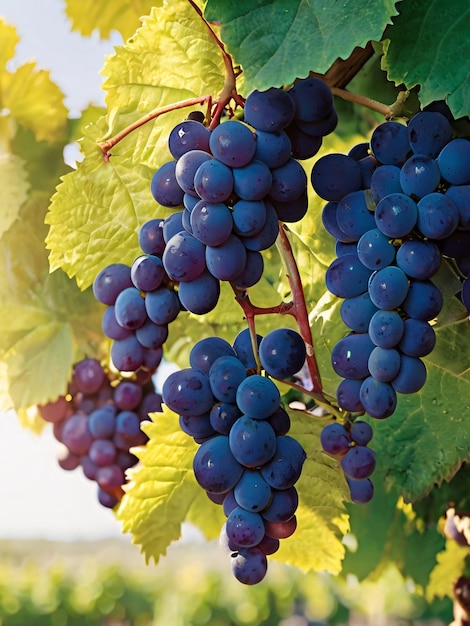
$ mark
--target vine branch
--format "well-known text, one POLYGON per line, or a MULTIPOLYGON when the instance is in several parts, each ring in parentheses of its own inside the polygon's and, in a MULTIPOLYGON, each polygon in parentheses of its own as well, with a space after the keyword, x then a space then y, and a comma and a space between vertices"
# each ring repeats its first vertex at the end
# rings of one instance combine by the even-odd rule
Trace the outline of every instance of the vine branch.
POLYGON ((313 341, 302 283, 297 264, 295 260, 290 242, 287 235, 288 228, 285 224, 281 223, 278 238, 276 243, 282 259, 286 267, 287 275, 293 298, 294 308, 293 314, 297 321, 300 333, 306 344, 307 354, 306 362, 311 379, 313 391, 324 399, 322 395, 322 386, 320 374, 317 362, 314 354, 313 341))
POLYGON ((383 115, 387 118, 391 117, 392 113, 391 107, 380 102, 359 94, 350 92, 344 89, 337 87, 330 87, 333 94, 347 101, 358 104, 377 112, 383 115))

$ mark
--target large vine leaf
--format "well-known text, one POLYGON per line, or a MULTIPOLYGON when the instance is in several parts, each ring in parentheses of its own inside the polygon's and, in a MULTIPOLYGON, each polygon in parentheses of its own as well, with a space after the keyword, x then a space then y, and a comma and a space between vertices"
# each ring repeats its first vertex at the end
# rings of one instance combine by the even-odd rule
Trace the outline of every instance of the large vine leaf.
POLYGON ((15 28, 5 22, 3 18, 0 17, 0 34, 2 45, 0 49, 0 71, 3 71, 8 61, 13 58, 16 46, 19 41, 19 37, 15 28))
POLYGON ((468 25, 470 17, 470 8, 466 0, 459 0, 449 3, 445 0, 409 0, 399 4, 399 16, 393 19, 394 24, 387 34, 388 39, 383 60, 383 67, 387 70, 389 79, 397 84, 404 83, 408 89, 420 84, 419 98, 423 106, 435 100, 446 99, 453 113, 456 118, 468 114, 470 107, 470 78, 467 64, 463 61, 470 57, 470 42, 468 36, 468 25))
POLYGON ((25 169, 25 162, 21 158, 11 154, 0 154, 0 187, 2 190, 2 205, 0 219, 0 239, 18 217, 21 207, 26 200, 28 195, 29 186, 25 169))
POLYGON ((400 486, 405 499, 413 501, 427 494, 433 485, 451 480, 463 462, 469 459, 470 439, 470 407, 464 399, 470 397, 470 371, 468 367, 468 353, 461 347, 467 345, 470 340, 470 323, 466 320, 437 330, 437 346, 425 360, 428 374, 426 384, 418 394, 399 395, 398 409, 389 419, 374 421, 374 447, 389 460, 388 480, 400 486))
POLYGON ((205 10, 207 20, 220 22, 222 39, 237 63, 243 66, 245 79, 244 86, 247 93, 255 88, 260 90, 291 83, 298 77, 306 77, 310 71, 325 72, 338 57, 347 58, 356 46, 363 46, 370 40, 380 40, 386 25, 391 23, 390 17, 397 14, 394 0, 347 0, 341 3, 332 3, 327 0, 294 0, 290 1, 282 0, 208 0, 205 10))
POLYGON ((431 573, 429 583, 426 588, 426 597, 430 602, 436 597, 441 598, 447 596, 452 597, 452 582, 464 573, 466 561, 470 555, 469 549, 461 546, 452 540, 447 540, 444 549, 437 554, 437 562, 435 567, 431 573))
POLYGON ((101 308, 92 296, 91 291, 84 293, 60 270, 50 274, 43 238, 44 230, 41 220, 44 210, 44 199, 36 194, 25 204, 20 213, 21 228, 12 227, 2 238, 0 246, 0 299, 7 304, 0 331, 0 359, 3 364, 3 378, 7 383, 11 406, 5 408, 26 409, 32 405, 46 402, 65 392, 73 364, 87 353, 95 354, 97 345, 101 339, 101 308))
POLYGON ((152 559, 156 562, 165 554, 170 543, 181 536, 181 525, 196 497, 198 488, 192 469, 192 460, 197 447, 194 441, 180 430, 177 414, 164 407, 164 412, 150 415, 152 421, 143 423, 142 428, 150 438, 146 446, 135 450, 140 462, 136 469, 130 472, 131 480, 117 512, 118 519, 122 522, 123 531, 132 533, 133 542, 140 545, 147 561, 152 559))
POLYGON ((165 217, 169 211, 158 206, 152 198, 149 189, 151 177, 156 168, 170 158, 167 146, 169 132, 187 113, 179 110, 165 115, 139 129, 115 147, 107 163, 96 144, 156 108, 205 94, 217 94, 223 86, 223 64, 217 47, 208 34, 207 27, 188 3, 175 0, 160 8, 155 8, 135 35, 125 46, 117 47, 115 55, 108 58, 103 73, 108 77, 104 86, 107 92, 108 115, 97 123, 88 127, 81 145, 85 158, 75 171, 65 176, 52 200, 47 222, 51 226, 47 241, 52 269, 60 267, 83 288, 91 284, 99 270, 113 262, 131 263, 138 254, 137 232, 144 222, 157 215, 165 217))
MULTIPOLYGON (((192 462, 197 446, 191 438, 181 431, 176 414, 164 407, 163 412, 151 416, 152 421, 142 427, 150 438, 145 448, 135 449, 141 463, 129 475, 131 479, 117 514, 123 525, 123 530, 132 534, 134 543, 139 544, 148 561, 153 558, 156 563, 165 552, 170 543, 180 537, 182 522, 186 519, 198 525, 208 538, 218 537, 224 518, 221 507, 211 502, 196 483, 192 468, 192 462)), ((325 457, 320 451, 319 434, 325 421, 297 411, 291 412, 292 424, 290 434, 300 441, 308 455, 298 485, 300 504, 297 514, 298 528, 292 537, 285 541, 274 558, 305 570, 325 570, 335 573, 340 572, 344 549, 341 540, 349 526, 344 501, 348 489, 336 463, 325 457)))
POLYGON ((91 36, 95 29, 99 31, 101 38, 105 39, 109 37, 112 31, 119 31, 124 40, 131 36, 140 25, 139 18, 149 13, 152 7, 162 5, 162 0, 122 0, 118 2, 114 0, 66 0, 65 11, 72 24, 72 29, 78 31, 85 36, 91 36))
POLYGON ((301 443, 307 455, 302 471, 301 477, 296 485, 299 495, 299 506, 296 514, 298 523, 295 533, 290 538, 281 541, 280 550, 273 555, 274 559, 294 565, 305 571, 313 570, 330 572, 337 575, 341 570, 341 563, 345 553, 345 549, 342 540, 349 527, 349 519, 344 501, 349 499, 349 491, 338 463, 324 454, 321 449, 320 440, 320 433, 327 421, 300 411, 289 410, 291 421, 291 427, 289 434, 301 443))
POLYGON ((34 62, 29 62, 19 67, 14 73, 4 72, 0 74, 0 104, 15 120, 33 131, 38 141, 44 140, 57 141, 65 130, 67 119, 67 110, 63 102, 63 94, 58 86, 51 80, 49 71, 43 70, 38 70, 34 62))

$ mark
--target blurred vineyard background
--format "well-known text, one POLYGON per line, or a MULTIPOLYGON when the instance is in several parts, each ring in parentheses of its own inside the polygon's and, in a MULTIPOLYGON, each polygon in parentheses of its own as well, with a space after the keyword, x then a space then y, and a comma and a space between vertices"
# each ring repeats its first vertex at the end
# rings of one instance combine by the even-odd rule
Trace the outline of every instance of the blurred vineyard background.
POLYGON ((395 568, 384 571, 379 579, 362 581, 360 585, 353 577, 342 580, 313 573, 305 575, 297 569, 271 562, 269 575, 263 583, 254 587, 241 586, 231 575, 229 562, 216 542, 208 543, 196 537, 173 544, 156 568, 153 564, 146 566, 137 548, 124 539, 114 539, 84 542, 55 542, 31 540, 0 540, 0 626, 341 626, 442 626, 450 620, 451 599, 435 601, 431 607, 423 599, 418 590, 411 587, 395 568), (435 619, 440 614, 443 620, 435 619))

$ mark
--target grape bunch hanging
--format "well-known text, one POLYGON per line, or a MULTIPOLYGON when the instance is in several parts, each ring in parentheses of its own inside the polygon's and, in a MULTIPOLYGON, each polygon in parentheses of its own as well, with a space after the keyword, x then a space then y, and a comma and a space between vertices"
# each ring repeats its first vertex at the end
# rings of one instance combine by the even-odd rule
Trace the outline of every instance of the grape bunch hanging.
MULTIPOLYGON (((327 202, 322 211, 324 228, 336 239, 336 258, 326 271, 326 285, 330 292, 342 299, 340 315, 350 332, 335 345, 332 352, 332 366, 342 380, 337 389, 337 404, 348 413, 366 413, 374 419, 384 419, 394 414, 399 394, 415 394, 424 386, 427 374, 422 358, 432 352, 436 342, 433 322, 441 311, 444 301, 441 291, 432 280, 444 259, 461 276, 461 289, 458 296, 470 312, 470 140, 453 137, 450 112, 443 107, 444 113, 434 110, 420 111, 406 124, 395 121, 384 122, 373 131, 370 143, 355 146, 348 155, 330 154, 318 159, 311 173, 311 182, 316 193, 327 202)), ((321 439, 324 451, 340 459, 350 487, 353 501, 362 502, 370 500, 374 492, 369 477, 375 466, 375 457, 366 446, 354 441, 355 424, 347 425, 326 426, 321 439), (353 453, 356 459, 352 466, 349 460, 353 453)))

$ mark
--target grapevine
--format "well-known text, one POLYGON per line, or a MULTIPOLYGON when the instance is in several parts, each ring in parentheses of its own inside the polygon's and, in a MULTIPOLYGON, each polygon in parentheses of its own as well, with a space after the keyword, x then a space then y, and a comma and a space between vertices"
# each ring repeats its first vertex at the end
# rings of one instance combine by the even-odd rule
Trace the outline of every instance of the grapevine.
MULTIPOLYGON (((359 37, 346 36, 337 6, 328 7, 338 35, 316 46, 325 53, 302 49, 305 36, 294 37, 302 13, 307 31, 317 8, 303 5, 295 17, 287 10, 279 24, 293 20, 288 35, 276 30, 267 7, 177 0, 166 0, 105 66, 108 113, 84 129, 84 162, 62 177, 46 214, 48 233, 31 220, 33 202, 23 204, 19 216, 38 251, 45 240, 50 259, 36 273, 12 261, 18 222, 5 226, 4 275, 18 274, 28 285, 9 280, 4 293, 48 313, 37 318, 44 345, 50 336, 40 326, 48 316, 69 326, 70 339, 61 364, 41 394, 28 372, 23 393, 17 381, 30 357, 21 357, 25 316, 14 314, 6 323, 2 356, 7 390, 23 421, 49 421, 60 444, 59 465, 66 470, 80 469, 98 485, 98 502, 113 511, 148 557, 159 560, 183 520, 194 521, 227 552, 235 578, 248 586, 262 582, 272 558, 307 569, 351 572, 366 552, 360 526, 387 504, 401 522, 400 537, 420 537, 426 527, 443 550, 426 572, 429 599, 443 592, 436 583, 454 541, 464 552, 468 547, 468 502, 455 481, 465 475, 468 458, 468 321, 470 313, 470 146, 463 74, 441 76, 442 59, 431 64, 437 80, 422 76, 421 65, 404 71, 413 21, 409 0, 371 11, 374 17, 359 37), (389 75, 384 103, 364 77, 378 58, 389 75), (153 381, 164 357, 178 365, 156 392, 153 381), (295 61, 285 68, 283 47, 264 53, 277 39, 288 43, 295 61), (244 29, 249 18, 261 26, 259 43, 244 29), (358 556, 343 537, 349 531, 359 539, 358 556), (61 292, 65 284, 73 295, 69 304, 61 292), (260 64, 249 51, 260 51, 260 64)), ((464 624, 468 574, 463 557, 447 592, 455 601, 455 625, 464 624)), ((390 529, 382 556, 373 556, 361 572, 378 570, 395 557, 405 573, 414 571, 400 545, 392 558, 390 529)), ((448 14, 442 15, 442 40, 447 47, 448 14)), ((59 351, 49 338, 47 367, 59 351)), ((21 137, 10 143, 23 159, 21 137)), ((421 7, 433 24, 435 6, 421 7)), ((3 112, 10 116, 8 80, 3 112)), ((349 19, 358 30, 360 10, 349 19)))

